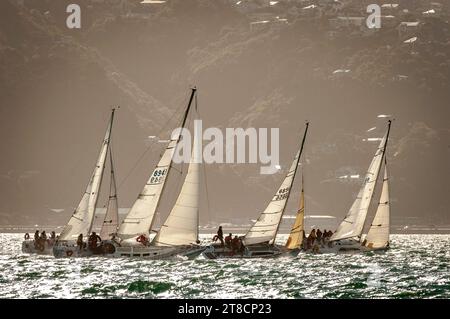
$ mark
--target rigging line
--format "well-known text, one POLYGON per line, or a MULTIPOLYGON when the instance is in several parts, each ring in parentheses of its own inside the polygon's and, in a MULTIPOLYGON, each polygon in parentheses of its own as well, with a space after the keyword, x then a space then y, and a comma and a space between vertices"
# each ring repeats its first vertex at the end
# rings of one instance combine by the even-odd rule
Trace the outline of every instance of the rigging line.
POLYGON ((208 189, 207 180, 207 176, 206 169, 205 165, 201 165, 203 169, 203 175, 205 188, 205 192, 207 205, 207 209, 208 223, 211 224, 211 217, 210 202, 208 189))
MULTIPOLYGON (((211 215, 210 202, 208 189, 207 180, 206 165, 201 165, 203 172, 203 178, 205 187, 205 191, 207 207, 207 213, 208 223, 211 224, 211 215)), ((197 116, 197 117, 201 119, 201 115, 199 110, 198 109, 198 105, 197 94, 195 97, 195 109, 197 116)))
MULTIPOLYGON (((148 152, 154 145, 155 144, 154 140, 151 140, 149 145, 139 157, 125 176, 120 182, 117 187, 117 191, 119 190, 128 179, 136 168, 140 164, 144 157, 148 152)), ((177 117, 173 115, 178 114, 180 110, 183 106, 183 104, 180 104, 180 106, 172 112, 171 116, 168 119, 157 133, 156 136, 157 137, 165 130, 166 130, 167 125, 173 120, 178 118, 177 117)), ((160 159, 162 155, 165 150, 164 148, 160 153, 159 155, 160 159)))
MULTIPOLYGON (((110 183, 111 185, 112 175, 113 170, 114 172, 113 163, 112 155, 113 149, 112 151, 113 146, 113 142, 111 138, 110 139, 109 150, 110 166, 110 183)), ((108 197, 106 200, 106 202, 103 206, 103 208, 106 208, 109 203, 111 194, 109 192, 108 197)), ((116 193, 115 195, 117 195, 116 193)))

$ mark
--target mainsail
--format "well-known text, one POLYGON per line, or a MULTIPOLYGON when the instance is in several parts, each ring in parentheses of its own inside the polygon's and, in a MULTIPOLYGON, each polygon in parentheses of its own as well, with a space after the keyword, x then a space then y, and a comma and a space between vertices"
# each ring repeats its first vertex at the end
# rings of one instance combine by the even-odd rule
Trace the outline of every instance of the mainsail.
POLYGON ((339 226, 335 233, 331 236, 330 240, 333 241, 352 238, 361 236, 364 226, 367 214, 376 184, 385 152, 389 135, 390 127, 390 121, 388 130, 385 136, 382 140, 376 152, 367 172, 364 183, 361 188, 355 201, 344 219, 339 226))
POLYGON ((303 175, 302 177, 302 188, 300 198, 300 203, 296 218, 294 224, 292 228, 289 236, 285 245, 287 249, 298 249, 302 246, 304 234, 304 221, 305 207, 305 203, 303 183, 303 175))
POLYGON ((59 240, 74 240, 79 234, 88 235, 91 231, 94 219, 99 190, 102 180, 106 158, 109 146, 115 110, 113 108, 111 115, 110 121, 108 125, 97 162, 87 187, 78 206, 67 224, 60 235, 59 240))
MULTIPOLYGON (((156 167, 152 173, 140 194, 130 210, 121 224, 118 231, 118 237, 122 240, 133 238, 143 235, 148 237, 153 224, 155 214, 159 205, 160 198, 164 188, 171 166, 174 153, 180 139, 181 133, 181 129, 177 134, 173 134, 169 143, 156 167)), ((186 111, 185 112, 181 127, 183 129, 197 88, 193 88, 186 111)))
POLYGON ((261 214, 257 220, 244 237, 244 241, 245 245, 250 245, 254 244, 267 243, 274 241, 282 218, 295 176, 300 158, 303 148, 309 124, 310 123, 306 123, 306 127, 301 146, 295 157, 293 162, 284 180, 274 196, 266 208, 261 214))
POLYGON ((187 245, 194 243, 198 240, 199 212, 199 197, 200 173, 201 149, 198 148, 196 136, 194 138, 192 153, 190 163, 186 177, 176 202, 169 215, 152 242, 153 245, 160 246, 187 245))
POLYGON ((104 240, 107 239, 111 239, 113 235, 117 232, 118 222, 118 208, 117 189, 113 161, 111 148, 109 149, 110 165, 111 170, 110 185, 110 193, 105 216, 100 233, 100 237, 104 240))
POLYGON ((389 244, 389 238, 390 216, 390 208, 388 175, 386 161, 385 166, 383 182, 382 189, 379 202, 375 216, 364 242, 364 245, 369 248, 386 248, 389 244))

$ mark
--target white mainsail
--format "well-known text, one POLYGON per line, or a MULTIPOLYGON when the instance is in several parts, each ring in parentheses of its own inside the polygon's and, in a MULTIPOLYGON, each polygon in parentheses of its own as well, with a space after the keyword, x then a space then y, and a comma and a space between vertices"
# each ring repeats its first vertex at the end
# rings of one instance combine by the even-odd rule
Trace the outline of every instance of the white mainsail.
POLYGON ((100 236, 103 240, 107 239, 111 239, 117 231, 118 223, 118 206, 117 189, 114 168, 112 156, 112 151, 110 147, 109 151, 111 172, 110 189, 110 193, 105 216, 100 233, 100 236))
POLYGON ((179 134, 172 135, 172 137, 159 162, 136 200, 120 226, 118 232, 118 237, 124 240, 137 237, 141 235, 149 236, 149 232, 152 226, 155 214, 158 207, 160 198, 167 179, 167 176, 171 167, 172 160, 179 138, 179 134))
POLYGON ((369 248, 374 248, 374 249, 387 247, 389 244, 390 211, 389 188, 387 166, 385 162, 385 166, 383 184, 380 199, 375 216, 364 242, 364 245, 369 248))
POLYGON ((295 157, 293 162, 282 184, 266 208, 261 214, 258 219, 243 238, 244 245, 249 245, 265 243, 273 243, 275 239, 290 193, 292 186, 298 167, 299 162, 303 149, 306 137, 308 131, 309 123, 307 122, 301 146, 295 157))
POLYGON ((267 243, 271 241, 275 238, 278 227, 285 209, 294 178, 298 165, 300 155, 300 151, 298 151, 292 164, 283 182, 270 202, 267 207, 260 216, 244 237, 244 241, 245 245, 249 245, 263 243, 267 243))
MULTIPOLYGON (((118 236, 122 241, 137 237, 141 235, 148 237, 153 224, 155 215, 159 205, 161 195, 164 189, 169 172, 171 168, 172 160, 177 146, 181 136, 181 129, 178 132, 172 135, 171 139, 160 160, 132 207, 121 224, 118 231, 118 236)), ((181 127, 184 128, 191 105, 197 89, 193 87, 188 106, 185 112, 181 127)), ((129 241, 130 244, 138 244, 133 241, 129 241)))
POLYGON ((363 184, 355 201, 344 219, 339 226, 336 232, 331 236, 330 240, 333 241, 352 238, 361 236, 369 207, 371 201, 378 177, 383 157, 388 136, 388 132, 380 143, 380 144, 370 165, 363 184))
POLYGON ((99 190, 102 180, 111 134, 114 115, 114 110, 113 108, 110 121, 103 141, 98 159, 86 190, 78 206, 67 224, 61 233, 59 239, 60 241, 69 240, 74 240, 80 234, 87 236, 91 231, 94 219, 96 206, 98 198, 99 190))
POLYGON ((169 215, 152 242, 153 245, 158 246, 188 245, 194 243, 198 240, 199 212, 199 197, 200 175, 201 149, 198 149, 197 140, 194 136, 193 149, 191 159, 186 177, 176 202, 169 215))

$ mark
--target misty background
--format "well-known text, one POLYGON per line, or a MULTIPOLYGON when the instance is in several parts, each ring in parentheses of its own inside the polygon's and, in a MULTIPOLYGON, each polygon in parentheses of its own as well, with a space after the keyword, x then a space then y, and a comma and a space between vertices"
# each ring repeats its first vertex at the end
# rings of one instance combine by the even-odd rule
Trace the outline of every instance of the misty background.
MULTIPOLYGON (((281 172, 273 175, 259 175, 259 165, 239 164, 205 165, 208 191, 202 191, 201 223, 255 219, 265 207, 280 184, 298 148, 306 119, 312 122, 304 151, 306 214, 324 214, 343 218, 354 199, 378 144, 366 139, 380 137, 385 133, 387 120, 378 115, 392 115, 394 119, 387 155, 390 165, 393 218, 416 219, 425 224, 450 223, 450 50, 449 1, 444 1, 441 16, 427 19, 413 13, 427 6, 427 1, 395 1, 411 11, 402 20, 422 19, 422 26, 416 33, 419 39, 414 45, 404 43, 397 28, 383 28, 369 35, 356 32, 338 32, 330 36, 330 24, 326 14, 301 15, 301 8, 317 1, 281 1, 276 5, 267 5, 257 1, 245 11, 236 7, 236 1, 174 0, 158 5, 145 5, 135 1, 2 0, 0 8, 0 225, 63 225, 72 214, 89 179, 105 130, 111 107, 120 105, 113 129, 113 147, 119 191, 119 207, 131 207, 166 145, 150 141, 149 136, 168 137, 168 132, 177 125, 175 112, 185 106, 190 87, 198 86, 198 104, 204 127, 280 127, 281 172), (82 7, 82 27, 78 31, 66 28, 66 5, 76 2, 82 7), (287 19, 285 24, 265 23, 262 28, 253 24, 262 18, 287 19), (360 178, 344 178, 360 174, 360 178)), ((362 14, 364 1, 344 1, 349 14, 362 14)), ((298 178, 286 213, 291 214, 297 210, 299 182, 298 178)), ((159 212, 164 218, 177 191, 173 190, 159 212)), ((109 185, 106 178, 98 207, 104 206, 109 185)))

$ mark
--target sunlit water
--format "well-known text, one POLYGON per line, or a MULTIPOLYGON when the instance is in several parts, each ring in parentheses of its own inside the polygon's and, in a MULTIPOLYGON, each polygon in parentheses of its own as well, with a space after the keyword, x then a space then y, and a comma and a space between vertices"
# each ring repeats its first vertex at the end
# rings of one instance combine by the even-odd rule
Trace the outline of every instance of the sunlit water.
POLYGON ((343 254, 326 254, 320 255, 302 254, 295 258, 284 257, 276 259, 242 260, 208 260, 201 257, 191 261, 182 259, 157 261, 137 259, 113 259, 103 258, 55 259, 50 256, 25 255, 21 253, 22 234, 0 234, 0 298, 218 298, 450 298, 450 235, 393 235, 391 239, 391 249, 385 253, 343 254))

